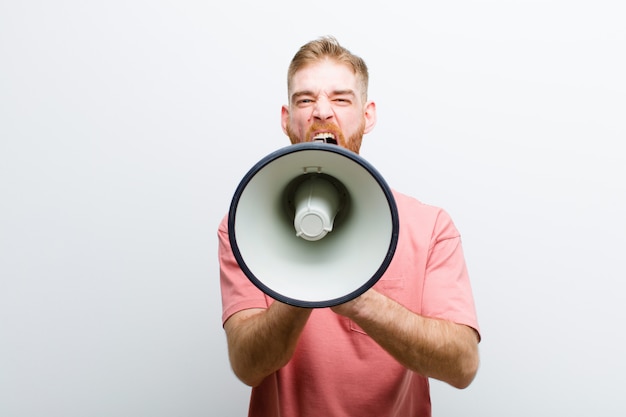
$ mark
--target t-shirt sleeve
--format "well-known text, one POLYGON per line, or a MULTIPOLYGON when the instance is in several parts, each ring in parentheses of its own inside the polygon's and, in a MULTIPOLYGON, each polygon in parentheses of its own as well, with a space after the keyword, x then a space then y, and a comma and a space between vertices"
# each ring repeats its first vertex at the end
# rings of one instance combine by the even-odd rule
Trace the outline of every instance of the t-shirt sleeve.
POLYGON ((445 319, 459 324, 463 324, 472 327, 480 334, 473 295, 461 241, 461 237, 450 216, 442 209, 437 216, 430 244, 426 267, 422 307, 424 315, 445 319))
POLYGON ((228 234, 228 224, 226 215, 221 222, 218 228, 218 253, 220 272, 220 283, 222 302, 222 325, 233 314, 239 311, 252 308, 268 308, 268 303, 265 294, 256 287, 246 276, 239 266, 236 260, 231 247, 228 234))

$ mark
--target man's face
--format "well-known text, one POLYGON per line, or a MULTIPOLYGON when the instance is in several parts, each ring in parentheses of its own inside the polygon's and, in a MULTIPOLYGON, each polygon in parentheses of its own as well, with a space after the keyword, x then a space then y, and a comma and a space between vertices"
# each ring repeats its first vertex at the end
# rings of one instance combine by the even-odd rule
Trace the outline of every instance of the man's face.
POLYGON ((358 153, 360 148, 363 134, 367 133, 373 129, 376 119, 374 102, 363 103, 362 92, 356 76, 349 67, 331 60, 325 60, 300 69, 293 77, 289 94, 289 105, 282 108, 282 126, 284 131, 289 137, 292 144, 323 139, 329 142, 335 142, 339 145, 352 151, 358 153))

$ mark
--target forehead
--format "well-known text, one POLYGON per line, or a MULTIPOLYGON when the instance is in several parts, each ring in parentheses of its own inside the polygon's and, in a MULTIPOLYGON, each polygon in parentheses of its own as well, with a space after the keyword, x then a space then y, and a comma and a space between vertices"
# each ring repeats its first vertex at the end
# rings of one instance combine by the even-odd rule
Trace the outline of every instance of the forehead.
POLYGON ((298 70, 294 75, 292 79, 292 94, 297 92, 308 91, 313 93, 352 90, 357 94, 360 93, 356 75, 350 66, 330 60, 323 61, 310 64, 298 70))

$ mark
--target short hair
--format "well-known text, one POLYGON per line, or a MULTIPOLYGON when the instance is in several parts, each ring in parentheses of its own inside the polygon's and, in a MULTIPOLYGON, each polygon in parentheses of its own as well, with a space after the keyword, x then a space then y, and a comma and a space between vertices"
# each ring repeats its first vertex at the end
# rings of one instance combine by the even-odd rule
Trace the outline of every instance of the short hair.
POLYGON ((361 88, 361 92, 363 101, 367 101, 369 77, 368 68, 364 60, 360 57, 352 53, 347 49, 339 44, 336 38, 332 36, 324 36, 309 42, 302 46, 294 56, 290 64, 288 71, 287 83, 288 91, 291 91, 292 80, 297 71, 311 64, 327 59, 331 59, 352 69, 356 76, 361 88))

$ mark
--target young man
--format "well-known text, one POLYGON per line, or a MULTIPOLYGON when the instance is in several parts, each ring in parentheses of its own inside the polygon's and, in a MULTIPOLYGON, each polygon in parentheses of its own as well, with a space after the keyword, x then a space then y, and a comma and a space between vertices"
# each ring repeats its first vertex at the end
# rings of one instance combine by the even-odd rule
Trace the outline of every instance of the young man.
MULTIPOLYGON (((394 257, 384 275, 372 288, 353 300, 331 308, 307 309, 288 305, 272 299, 257 289, 238 267, 229 243, 226 217, 218 229, 224 328, 226 333, 231 366, 238 378, 252 387, 249 417, 360 416, 431 416, 428 378, 436 378, 463 389, 472 382, 479 364, 478 343, 480 338, 474 303, 459 234, 446 212, 394 191, 400 222, 399 242, 394 257)), ((288 71, 288 89, 289 103, 282 108, 282 126, 292 143, 324 140, 358 153, 363 135, 371 131, 376 124, 376 105, 367 98, 368 70, 363 60, 338 44, 334 38, 326 37, 307 43, 294 56, 288 71)))

